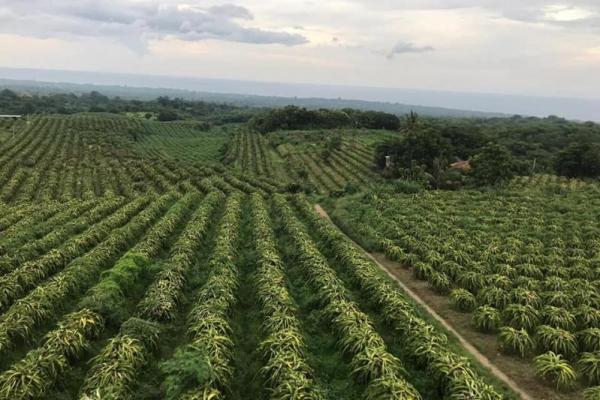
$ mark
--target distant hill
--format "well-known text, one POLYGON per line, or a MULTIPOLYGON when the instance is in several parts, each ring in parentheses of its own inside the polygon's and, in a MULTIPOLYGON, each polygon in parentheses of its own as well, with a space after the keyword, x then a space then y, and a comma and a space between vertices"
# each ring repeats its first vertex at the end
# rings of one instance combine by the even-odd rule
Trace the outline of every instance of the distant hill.
POLYGON ((111 97, 117 96, 129 99, 149 100, 160 96, 179 97, 190 100, 201 100, 209 102, 220 102, 243 106, 260 107, 279 107, 291 104, 308 108, 328 108, 333 109, 352 108, 366 110, 381 111, 401 115, 413 111, 423 115, 434 116, 467 117, 508 117, 506 114, 453 109, 447 108, 403 104, 397 103, 342 99, 314 98, 250 95, 230 93, 219 93, 167 88, 160 88, 108 85, 87 84, 63 82, 51 82, 24 80, 0 79, 0 87, 7 88, 24 93, 39 94, 63 92, 67 92, 76 94, 87 93, 94 90, 111 97))
MULTIPOLYGON (((314 107, 354 107, 400 113, 412 109, 423 114, 442 116, 498 116, 503 114, 544 117, 553 115, 572 120, 585 121, 589 120, 600 122, 600 98, 580 98, 550 97, 443 91, 374 87, 267 82, 133 74, 34 69, 0 68, 0 79, 6 79, 24 81, 34 81, 38 84, 52 82, 66 87, 64 82, 74 84, 97 85, 114 87, 115 91, 121 90, 123 96, 133 88, 143 88, 151 96, 173 90, 172 94, 197 99, 238 102, 242 104, 273 105, 293 104, 314 107), (159 92, 151 91, 150 88, 160 88, 159 92)), ((142 93, 137 91, 136 97, 142 93)))

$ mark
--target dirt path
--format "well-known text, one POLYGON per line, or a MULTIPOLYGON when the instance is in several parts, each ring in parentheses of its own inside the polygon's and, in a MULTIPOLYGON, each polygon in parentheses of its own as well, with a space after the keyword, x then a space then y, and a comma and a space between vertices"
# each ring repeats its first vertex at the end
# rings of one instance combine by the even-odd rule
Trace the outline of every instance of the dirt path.
MULTIPOLYGON (((360 245, 355 244, 362 249, 365 255, 377 265, 392 279, 398 284, 403 291, 422 307, 446 329, 453 334, 465 349, 494 375, 503 382, 515 392, 520 395, 523 400, 533 400, 533 398, 518 386, 516 382, 509 377, 502 371, 496 367, 493 363, 468 341, 445 319, 441 316, 433 309, 418 295, 408 287, 393 273, 385 266, 381 263, 370 253, 363 249, 360 245)), ((324 218, 335 224, 324 209, 319 204, 315 204, 314 208, 317 213, 324 218)))

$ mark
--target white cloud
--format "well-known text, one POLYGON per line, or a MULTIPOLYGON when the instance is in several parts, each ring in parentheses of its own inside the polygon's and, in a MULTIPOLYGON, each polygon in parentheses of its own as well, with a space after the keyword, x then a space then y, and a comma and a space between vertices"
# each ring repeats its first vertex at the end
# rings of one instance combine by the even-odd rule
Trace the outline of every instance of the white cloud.
POLYGON ((0 0, 0 66, 43 67, 201 76, 253 80, 350 84, 354 85, 555 95, 576 95, 597 97, 600 92, 600 56, 600 0, 331 0, 325 2, 318 0, 87 0, 0 0), (52 42, 52 51, 41 51, 43 44, 52 42), (248 44, 280 44, 273 46, 248 44))
POLYGON ((307 43, 307 39, 301 34, 244 26, 242 22, 255 18, 247 8, 231 4, 222 4, 209 7, 199 7, 194 5, 148 2, 136 2, 124 1, 117 4, 108 0, 52 1, 32 0, 27 2, 8 0, 3 7, 4 12, 0 14, 0 32, 39 37, 79 37, 92 36, 116 38, 125 43, 143 44, 152 39, 171 37, 194 41, 210 39, 259 44, 280 44, 291 46, 307 43))

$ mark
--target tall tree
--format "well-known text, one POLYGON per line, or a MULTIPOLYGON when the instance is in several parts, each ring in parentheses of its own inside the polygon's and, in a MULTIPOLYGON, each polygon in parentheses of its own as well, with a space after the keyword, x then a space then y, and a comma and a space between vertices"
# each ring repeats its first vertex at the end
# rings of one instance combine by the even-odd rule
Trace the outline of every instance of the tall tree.
POLYGON ((570 177, 589 177, 591 178, 600 176, 600 144, 585 142, 583 143, 573 143, 559 153, 556 160, 555 166, 557 174, 570 177))

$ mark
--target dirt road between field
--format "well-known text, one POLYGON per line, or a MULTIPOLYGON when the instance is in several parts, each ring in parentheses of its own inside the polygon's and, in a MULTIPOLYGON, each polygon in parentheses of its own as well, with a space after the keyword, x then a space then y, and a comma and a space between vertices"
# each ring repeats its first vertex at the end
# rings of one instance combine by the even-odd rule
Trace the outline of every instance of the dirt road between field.
MULTIPOLYGON (((434 318, 448 331, 453 334, 465 349, 481 364, 485 367, 495 376, 517 394, 524 400, 533 400, 533 397, 520 388, 518 384, 499 369, 484 355, 472 344, 466 339, 445 319, 441 316, 432 308, 418 295, 402 282, 396 275, 380 262, 376 259, 374 255, 368 252, 355 242, 354 242, 364 253, 368 258, 372 261, 400 286, 400 288, 418 304, 423 308, 434 318)), ((319 204, 315 204, 314 209, 319 215, 335 225, 335 224, 328 214, 319 204)))

